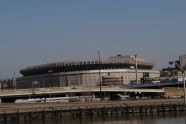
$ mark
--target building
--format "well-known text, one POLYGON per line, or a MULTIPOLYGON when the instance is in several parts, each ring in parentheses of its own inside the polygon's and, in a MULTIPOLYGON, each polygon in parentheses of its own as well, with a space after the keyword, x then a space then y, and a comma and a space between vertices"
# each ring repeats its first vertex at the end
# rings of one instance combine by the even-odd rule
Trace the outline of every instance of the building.
POLYGON ((181 55, 183 56, 179 56, 179 63, 182 68, 184 68, 186 64, 186 55, 181 55))
MULTIPOLYGON (((162 80, 167 81, 176 81, 174 82, 178 81, 178 79, 182 77, 182 72, 180 68, 180 67, 185 70, 184 67, 185 69, 186 61, 186 55, 181 55, 183 56, 179 56, 179 60, 175 61, 176 65, 175 63, 174 67, 170 67, 164 68, 161 70, 161 74, 160 75, 162 80)), ((186 71, 185 72, 186 74, 186 71)))
POLYGON ((138 58, 136 59, 134 55, 125 55, 127 56, 117 55, 119 56, 114 56, 110 57, 107 59, 99 61, 83 61, 57 62, 34 66, 25 68, 25 69, 20 70, 20 72, 23 76, 24 77, 17 78, 16 85, 17 88, 49 87, 67 87, 72 86, 70 87, 81 86, 98 86, 101 81, 102 85, 124 85, 128 84, 128 83, 136 80, 136 75, 139 82, 142 77, 144 77, 144 74, 147 75, 152 78, 156 78, 159 77, 160 73, 159 71, 152 70, 154 64, 150 62, 148 62, 138 58), (135 68, 137 63, 137 70, 135 68), (137 71, 137 75, 136 74, 137 71))
POLYGON ((161 71, 160 78, 161 76, 161 81, 164 82, 168 82, 172 81, 177 82, 177 79, 181 77, 182 77, 182 73, 179 69, 175 68, 171 68, 169 67, 167 68, 163 68, 161 71))

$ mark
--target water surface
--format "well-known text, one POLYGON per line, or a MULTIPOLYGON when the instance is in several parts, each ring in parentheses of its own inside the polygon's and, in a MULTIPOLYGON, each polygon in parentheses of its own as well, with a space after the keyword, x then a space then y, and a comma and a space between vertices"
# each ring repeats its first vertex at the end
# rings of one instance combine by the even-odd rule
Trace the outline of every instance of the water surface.
MULTIPOLYGON (((18 122, 15 120, 7 120, 6 124, 17 124, 15 123, 24 124, 186 124, 186 114, 184 113, 160 113, 158 114, 146 114, 141 115, 137 114, 125 115, 104 115, 106 116, 97 115, 85 117, 80 117, 64 116, 60 117, 59 115, 50 117, 52 116, 45 117, 45 119, 37 118, 30 120, 19 120, 19 122, 18 122)), ((1 120, 0 124, 6 123, 1 120)))

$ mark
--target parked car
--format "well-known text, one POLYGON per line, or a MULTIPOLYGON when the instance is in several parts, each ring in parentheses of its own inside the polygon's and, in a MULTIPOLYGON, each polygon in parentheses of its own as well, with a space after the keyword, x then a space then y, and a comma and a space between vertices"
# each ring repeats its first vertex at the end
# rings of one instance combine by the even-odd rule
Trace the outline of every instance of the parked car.
POLYGON ((121 100, 119 101, 125 100, 130 98, 130 96, 129 95, 115 94, 111 94, 110 96, 110 100, 121 100))

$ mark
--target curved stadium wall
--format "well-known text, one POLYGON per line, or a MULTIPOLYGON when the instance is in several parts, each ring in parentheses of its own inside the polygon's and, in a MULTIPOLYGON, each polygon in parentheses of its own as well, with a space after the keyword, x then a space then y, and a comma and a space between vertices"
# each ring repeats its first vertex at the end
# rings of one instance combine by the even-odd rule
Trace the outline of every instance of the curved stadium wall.
MULTIPOLYGON (((101 76, 101 81, 103 85, 118 85, 127 84, 132 81, 136 79, 135 74, 135 66, 136 62, 135 59, 130 56, 116 56, 114 57, 110 57, 109 59, 101 61, 84 61, 74 62, 76 61, 68 62, 56 62, 48 64, 44 64, 30 67, 20 70, 20 73, 24 76, 22 77, 17 79, 17 88, 29 88, 33 87, 33 82, 37 81, 38 82, 36 87, 54 87, 83 86, 94 86, 99 85, 100 80, 99 75, 100 72, 101 76)), ((142 76, 143 78, 144 73, 148 73, 149 77, 150 77, 154 78, 159 77, 159 71, 156 71, 152 70, 152 69, 154 65, 153 63, 139 60, 137 65, 138 69, 138 79, 139 81, 142 76)))

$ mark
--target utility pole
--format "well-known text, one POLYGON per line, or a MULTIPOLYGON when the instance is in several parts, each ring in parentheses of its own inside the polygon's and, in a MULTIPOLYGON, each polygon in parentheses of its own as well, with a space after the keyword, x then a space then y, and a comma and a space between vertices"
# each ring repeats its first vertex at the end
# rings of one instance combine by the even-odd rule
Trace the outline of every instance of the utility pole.
POLYGON ((98 63, 99 69, 99 79, 100 93, 100 101, 102 101, 102 88, 101 75, 101 64, 100 55, 100 51, 98 51, 99 61, 99 65, 98 63))
POLYGON ((15 73, 14 71, 13 78, 13 89, 16 90, 16 82, 15 73))
POLYGON ((184 102, 186 106, 186 96, 185 83, 185 70, 183 70, 182 75, 184 88, 184 102))

